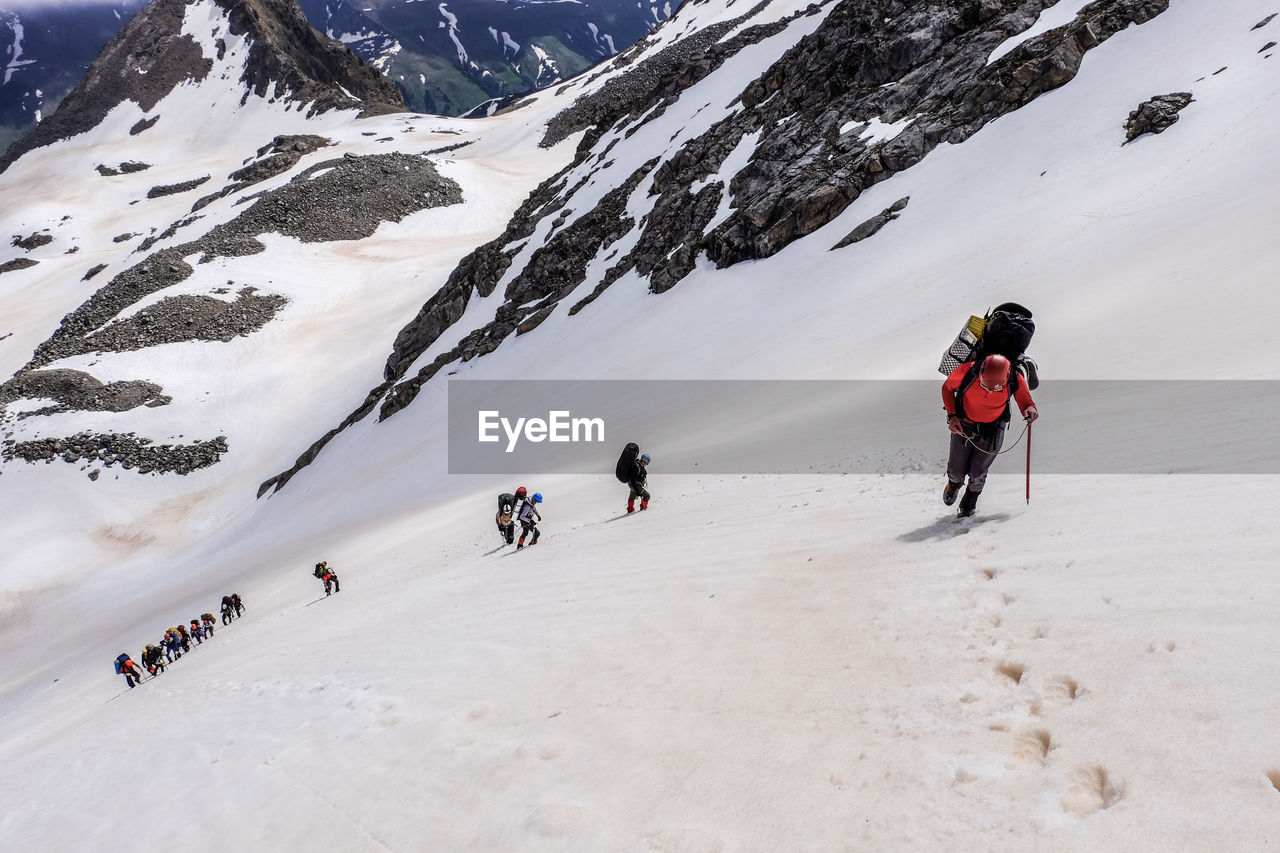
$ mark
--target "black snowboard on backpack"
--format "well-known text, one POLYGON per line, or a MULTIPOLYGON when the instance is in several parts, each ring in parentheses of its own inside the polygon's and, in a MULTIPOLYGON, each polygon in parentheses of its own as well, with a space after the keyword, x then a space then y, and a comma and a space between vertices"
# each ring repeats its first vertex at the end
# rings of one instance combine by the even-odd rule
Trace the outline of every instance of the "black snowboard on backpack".
POLYGON ((630 482, 634 478, 636 462, 640 450, 637 443, 627 443, 617 463, 615 474, 618 481, 625 484, 630 482))
POLYGON ((996 354, 1006 356, 1017 371, 1025 375, 1028 389, 1035 390, 1038 386, 1037 364, 1024 354, 1034 334, 1035 326, 1031 311, 1018 303, 1001 303, 983 318, 971 317, 969 322, 943 356, 939 371, 947 376, 960 364, 971 361, 979 365, 986 356, 996 354))

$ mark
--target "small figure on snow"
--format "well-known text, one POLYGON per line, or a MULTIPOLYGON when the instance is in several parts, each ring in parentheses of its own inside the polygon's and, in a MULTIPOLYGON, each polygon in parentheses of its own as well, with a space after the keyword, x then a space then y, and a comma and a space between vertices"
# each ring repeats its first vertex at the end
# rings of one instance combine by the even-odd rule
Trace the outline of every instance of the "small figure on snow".
POLYGON ((315 577, 323 581, 326 596, 330 595, 334 592, 339 592, 340 588, 338 576, 327 566, 327 561, 322 561, 316 564, 313 574, 315 577))
POLYGON ((142 681, 142 674, 140 670, 127 653, 122 653, 115 659, 115 670, 117 674, 121 674, 125 676, 128 685, 131 689, 142 681))
POLYGON ((204 630, 197 619, 193 619, 190 623, 189 632, 191 636, 196 642, 198 644, 202 644, 205 635, 204 630))
POLYGON ((512 544, 514 537, 515 517, 527 500, 527 490, 522 486, 517 488, 514 494, 504 493, 498 496, 498 509, 495 520, 499 533, 507 544, 512 544))
POLYGON ((173 629, 178 634, 183 654, 189 652, 191 648, 191 638, 184 623, 179 623, 177 627, 173 629))
POLYGON ((165 652, 167 662, 171 663, 182 656, 181 637, 175 629, 171 628, 166 631, 162 642, 165 652))
POLYGON ((221 619, 224 626, 228 624, 236 615, 234 604, 231 595, 223 595, 221 602, 221 619))
POLYGON ((529 543, 531 547, 537 543, 540 533, 535 525, 542 520, 536 508, 543 500, 541 493, 536 493, 522 505, 518 517, 522 530, 517 546, 518 550, 523 548, 526 536, 532 533, 532 539, 529 543))
POLYGON ((1008 404, 1011 397, 1016 401, 1023 416, 1029 423, 1038 419, 1038 411, 1024 381, 1005 356, 992 353, 979 363, 971 361, 959 365, 946 379, 942 387, 942 397, 951 436, 943 501, 948 506, 953 505, 967 475, 968 483, 959 506, 958 517, 973 516, 990 468, 1001 448, 1010 417, 1008 404))
POLYGON ((146 670, 153 676, 163 672, 165 668, 164 653, 160 648, 153 644, 147 644, 142 655, 142 663, 146 670))
POLYGON ((245 608, 239 594, 232 593, 230 597, 232 605, 234 609, 237 618, 241 616, 245 608))
POLYGON ((639 508, 642 512, 648 508, 650 494, 647 488, 647 467, 651 460, 649 454, 642 454, 635 462, 635 468, 631 479, 628 483, 629 489, 627 508, 628 513, 635 511, 634 501, 638 498, 641 502, 639 508))
POLYGON ((649 454, 640 454, 639 446, 634 443, 627 443, 617 463, 615 474, 619 481, 628 485, 629 493, 626 512, 631 513, 635 511, 634 503, 637 498, 641 499, 640 511, 647 509, 651 494, 647 489, 647 467, 651 460, 649 454))
POLYGON ((201 615, 202 625, 203 628, 207 637, 212 637, 214 632, 215 623, 215 619, 211 613, 205 613, 201 615))

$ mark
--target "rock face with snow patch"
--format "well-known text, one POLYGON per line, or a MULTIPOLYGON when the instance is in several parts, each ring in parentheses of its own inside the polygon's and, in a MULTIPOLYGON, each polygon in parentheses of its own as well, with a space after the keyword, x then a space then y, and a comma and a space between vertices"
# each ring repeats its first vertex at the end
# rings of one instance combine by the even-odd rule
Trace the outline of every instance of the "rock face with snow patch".
MULTIPOLYGON (((377 114, 405 108, 397 87, 341 45, 312 29, 294 0, 196 0, 227 12, 232 36, 246 36, 250 46, 241 81, 246 87, 245 96, 268 97, 272 91, 299 103, 311 103, 312 112, 348 108, 377 114)), ((203 81, 213 65, 196 38, 182 31, 189 6, 182 0, 155 0, 134 16, 100 54, 80 84, 63 101, 55 113, 13 144, 0 159, 0 173, 26 152, 93 129, 116 105, 129 100, 148 112, 180 83, 203 81)), ((219 41, 218 51, 226 51, 225 42, 219 41)))

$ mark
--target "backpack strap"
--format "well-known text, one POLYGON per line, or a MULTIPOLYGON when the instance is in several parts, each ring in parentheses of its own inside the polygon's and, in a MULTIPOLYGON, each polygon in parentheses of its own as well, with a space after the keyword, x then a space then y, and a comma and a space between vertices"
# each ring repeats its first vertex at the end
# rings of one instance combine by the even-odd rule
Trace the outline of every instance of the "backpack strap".
POLYGON ((955 394, 955 412, 964 423, 966 421, 972 423, 965 414, 963 401, 966 393, 973 383, 977 379, 981 363, 981 359, 974 361, 971 367, 962 380, 955 394))

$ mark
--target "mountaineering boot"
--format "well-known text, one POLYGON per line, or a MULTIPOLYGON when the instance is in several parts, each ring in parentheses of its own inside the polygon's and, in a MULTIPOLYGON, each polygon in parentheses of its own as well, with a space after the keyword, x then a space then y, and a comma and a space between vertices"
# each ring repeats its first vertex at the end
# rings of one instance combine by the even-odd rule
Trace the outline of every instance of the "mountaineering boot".
POLYGON ((959 506, 958 517, 962 518, 974 515, 980 492, 975 492, 967 488, 961 500, 959 506))
POLYGON ((959 493, 961 484, 952 482, 948 480, 943 492, 943 499, 944 505, 949 506, 954 504, 959 493))
POLYGON ((517 546, 517 550, 524 548, 524 537, 523 535, 519 538, 517 546))
POLYGON ((642 500, 640 508, 641 511, 646 510, 648 507, 648 500, 642 500))
POLYGON ((634 500, 629 500, 627 504, 626 511, 628 514, 634 512, 635 510, 634 504, 634 500))

